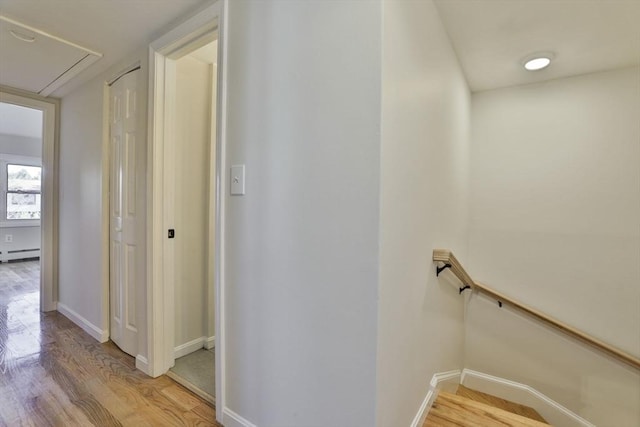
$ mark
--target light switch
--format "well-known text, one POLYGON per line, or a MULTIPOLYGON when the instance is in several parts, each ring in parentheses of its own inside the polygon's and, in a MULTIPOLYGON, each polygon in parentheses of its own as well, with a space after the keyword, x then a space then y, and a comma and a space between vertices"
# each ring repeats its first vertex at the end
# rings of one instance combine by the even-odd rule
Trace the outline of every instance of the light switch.
POLYGON ((245 195, 245 165, 232 165, 231 168, 231 177, 230 175, 231 183, 231 195, 245 195))

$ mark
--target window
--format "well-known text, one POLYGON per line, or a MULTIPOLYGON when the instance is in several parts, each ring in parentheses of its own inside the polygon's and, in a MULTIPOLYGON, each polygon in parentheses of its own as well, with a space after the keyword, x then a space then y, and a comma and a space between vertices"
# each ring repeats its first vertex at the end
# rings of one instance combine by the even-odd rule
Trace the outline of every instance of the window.
POLYGON ((6 154, 0 153, 0 228, 9 227, 25 227, 40 226, 41 212, 41 199, 42 173, 41 160, 35 157, 6 154))
POLYGON ((7 184, 5 220, 39 220, 41 214, 40 210, 41 200, 41 167, 28 165, 10 164, 6 164, 7 184))

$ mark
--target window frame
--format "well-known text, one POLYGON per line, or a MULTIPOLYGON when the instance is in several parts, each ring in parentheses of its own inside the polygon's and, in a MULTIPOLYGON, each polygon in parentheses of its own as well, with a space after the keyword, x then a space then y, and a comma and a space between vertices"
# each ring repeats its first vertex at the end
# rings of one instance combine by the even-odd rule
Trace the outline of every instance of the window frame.
MULTIPOLYGON (((25 227, 40 227, 42 216, 42 203, 41 208, 40 219, 7 219, 7 206, 8 186, 8 165, 33 166, 42 168, 42 160, 36 157, 12 155, 0 153, 0 195, 2 199, 0 203, 0 228, 25 227)), ((41 176, 41 188, 40 193, 28 193, 31 194, 40 194, 42 200, 42 171, 41 176)))

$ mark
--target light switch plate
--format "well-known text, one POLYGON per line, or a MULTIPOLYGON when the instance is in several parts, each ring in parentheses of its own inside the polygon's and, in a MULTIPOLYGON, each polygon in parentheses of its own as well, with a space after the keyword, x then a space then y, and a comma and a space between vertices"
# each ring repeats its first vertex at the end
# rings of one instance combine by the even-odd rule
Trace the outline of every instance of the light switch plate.
POLYGON ((231 182, 231 195, 245 195, 245 165, 231 165, 231 174, 230 178, 231 182))

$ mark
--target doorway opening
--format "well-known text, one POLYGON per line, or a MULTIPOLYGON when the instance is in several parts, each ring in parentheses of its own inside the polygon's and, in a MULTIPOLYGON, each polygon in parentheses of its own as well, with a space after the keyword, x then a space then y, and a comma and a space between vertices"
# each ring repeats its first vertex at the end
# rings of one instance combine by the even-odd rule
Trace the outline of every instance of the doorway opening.
MULTIPOLYGON (((148 358, 145 372, 154 377, 167 373, 181 356, 199 349, 206 351, 212 346, 215 354, 215 379, 206 381, 210 385, 215 383, 215 406, 223 409, 216 412, 217 421, 221 421, 224 410, 224 329, 223 325, 224 239, 224 198, 221 191, 226 184, 224 169, 224 111, 225 99, 223 2, 217 1, 155 41, 150 46, 149 67, 150 71, 149 140, 149 205, 147 290, 148 334, 148 358), (196 145, 196 135, 179 135, 181 108, 191 109, 196 104, 188 99, 185 107, 180 107, 180 85, 177 78, 181 58, 190 57, 187 61, 193 63, 201 49, 213 42, 217 42, 217 53, 209 54, 203 62, 211 68, 211 93, 200 99, 201 106, 208 97, 208 124, 199 124, 200 138, 208 129, 208 136, 196 145), (199 163, 198 182, 207 182, 197 190, 198 197, 186 197, 195 190, 189 186, 192 169, 187 157, 199 163), (185 218, 189 218, 189 205, 198 207, 199 215, 195 224, 185 224, 185 218), (192 336, 191 327, 184 324, 192 320, 203 329, 192 336), (199 147, 199 158, 187 153, 194 144, 199 147), (199 285, 188 283, 193 272, 197 272, 199 285), (191 202, 178 208, 176 206, 182 199, 191 202), (197 249, 190 247, 188 241, 195 241, 197 249), (189 267, 194 261, 205 266, 189 267), (193 292, 201 297, 196 304, 193 292), (196 315, 196 305, 201 313, 196 315), (178 295, 184 301, 178 302, 178 295)), ((194 119, 187 112, 188 120, 194 119)))
MULTIPOLYGON (((0 102, 0 295, 0 322, 6 323, 7 329, 31 325, 39 325, 40 300, 41 196, 43 111, 18 105, 0 102)), ((0 362, 7 358, 0 356, 0 362)), ((16 358, 24 355, 17 353, 16 358)), ((20 351, 14 347, 12 351, 20 351)), ((4 329, 0 324, 0 331, 4 329)))
POLYGON ((12 295, 5 302, 23 300, 23 304, 30 303, 30 311, 35 313, 55 310, 55 254, 53 250, 56 233, 54 217, 55 211, 55 176, 54 145, 55 141, 56 105, 53 101, 25 96, 2 89, 0 95, 0 287, 5 296, 12 295))
POLYGON ((0 374, 14 366, 17 359, 37 351, 39 343, 23 337, 40 330, 40 312, 55 310, 54 286, 55 266, 53 248, 56 231, 54 226, 55 180, 54 146, 56 103, 21 95, 3 89, 0 93, 0 374), (17 334, 21 339, 15 340, 17 334))
POLYGON ((213 255, 215 238, 215 179, 217 55, 217 36, 212 32, 203 40, 214 39, 202 45, 203 39, 190 44, 173 62, 172 84, 174 84, 175 94, 172 108, 173 112, 172 183, 174 190, 166 205, 168 213, 173 217, 172 227, 175 231, 173 242, 173 297, 174 305, 173 364, 168 375, 211 403, 215 403, 215 316, 213 255))

